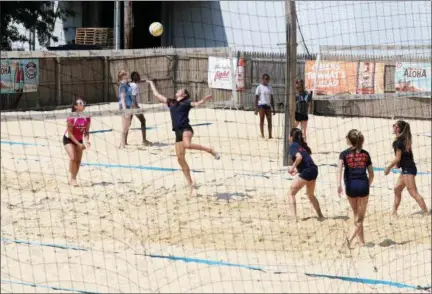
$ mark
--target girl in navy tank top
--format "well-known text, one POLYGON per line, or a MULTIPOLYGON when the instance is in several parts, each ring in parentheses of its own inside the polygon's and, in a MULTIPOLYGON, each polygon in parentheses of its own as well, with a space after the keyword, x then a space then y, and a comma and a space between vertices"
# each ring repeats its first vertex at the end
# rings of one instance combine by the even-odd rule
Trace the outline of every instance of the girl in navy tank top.
POLYGON ((294 164, 288 168, 289 175, 295 176, 298 172, 299 176, 293 180, 289 194, 289 199, 292 215, 297 220, 296 203, 295 195, 306 185, 307 195, 318 216, 319 220, 323 218, 319 203, 314 194, 316 181, 318 174, 318 168, 310 155, 312 153, 310 148, 304 140, 301 129, 293 128, 290 133, 290 143, 289 152, 294 164))
POLYGON ((415 179, 417 171, 412 150, 412 136, 409 123, 399 119, 393 126, 393 132, 396 136, 393 146, 395 157, 386 168, 384 172, 386 176, 389 174, 391 169, 395 166, 401 169, 401 173, 394 187, 394 202, 392 215, 396 216, 398 208, 401 202, 402 192, 406 187, 411 197, 414 198, 422 210, 423 214, 428 215, 428 210, 423 197, 418 192, 416 185, 415 179))
POLYGON ((348 248, 357 235, 361 246, 365 244, 364 238, 363 223, 367 208, 369 192, 369 188, 373 181, 374 175, 371 158, 368 152, 362 148, 364 141, 364 137, 361 132, 355 129, 351 129, 348 133, 346 137, 347 144, 351 147, 340 153, 339 158, 337 180, 339 197, 341 197, 342 191, 341 181, 342 179, 342 171, 344 168, 344 179, 346 194, 354 215, 354 224, 346 240, 348 248))

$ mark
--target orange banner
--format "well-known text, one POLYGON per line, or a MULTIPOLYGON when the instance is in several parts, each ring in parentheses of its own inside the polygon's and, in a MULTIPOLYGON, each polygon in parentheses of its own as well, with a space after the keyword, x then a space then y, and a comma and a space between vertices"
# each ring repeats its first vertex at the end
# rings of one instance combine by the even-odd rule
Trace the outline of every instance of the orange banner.
POLYGON ((309 90, 315 90, 314 95, 328 95, 345 93, 346 94, 356 94, 357 78, 357 69, 358 63, 350 62, 326 61, 319 61, 319 70, 317 70, 317 65, 315 60, 307 60, 305 66, 305 87, 309 90))

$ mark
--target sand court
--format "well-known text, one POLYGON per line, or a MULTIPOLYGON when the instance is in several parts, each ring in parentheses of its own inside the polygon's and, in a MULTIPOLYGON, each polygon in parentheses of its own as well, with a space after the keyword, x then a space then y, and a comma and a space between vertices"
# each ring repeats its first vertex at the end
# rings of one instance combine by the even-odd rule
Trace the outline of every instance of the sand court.
MULTIPOLYGON (((303 190, 297 195, 298 223, 289 222, 287 215, 287 195, 292 179, 282 163, 283 143, 283 113, 273 116, 273 140, 259 139, 259 119, 253 112, 200 108, 191 110, 190 118, 195 132, 193 142, 215 148, 222 156, 218 162, 211 155, 196 151, 188 151, 186 157, 197 186, 196 197, 188 197, 184 178, 177 162, 169 111, 145 112, 148 128, 148 139, 156 144, 151 147, 142 146, 138 119, 133 120, 126 150, 117 150, 120 137, 120 117, 112 116, 92 118, 91 149, 84 152, 78 179, 81 187, 73 188, 68 185, 68 158, 61 141, 66 126, 65 119, 54 119, 43 121, 1 121, 1 232, 2 236, 1 265, 2 292, 62 292, 38 286, 53 286, 71 292, 249 292, 409 292, 413 289, 388 285, 378 285, 305 275, 305 273, 374 279, 425 287, 431 285, 431 217, 417 214, 420 209, 405 190, 397 219, 389 216, 393 202, 393 187, 399 175, 396 171, 385 177, 382 169, 393 156, 392 143, 392 120, 372 118, 346 118, 310 116, 308 139, 314 161, 319 167, 316 194, 326 220, 318 221, 303 190), (364 148, 370 153, 376 170, 365 222, 365 235, 367 246, 350 250, 342 247, 344 238, 352 221, 351 209, 345 197, 338 198, 336 178, 338 154, 346 148, 345 137, 350 128, 358 128, 365 136, 364 148), (171 256, 184 257, 203 260, 184 261, 171 256), (45 244, 62 245, 66 248, 50 247, 45 244), (78 247, 86 250, 73 250, 66 246, 78 247)), ((431 209, 431 138, 425 135, 431 132, 430 121, 408 120, 413 134, 413 152, 419 173, 416 178, 418 190, 431 209)), ((108 105, 87 107, 89 111, 116 109, 116 102, 108 105)))

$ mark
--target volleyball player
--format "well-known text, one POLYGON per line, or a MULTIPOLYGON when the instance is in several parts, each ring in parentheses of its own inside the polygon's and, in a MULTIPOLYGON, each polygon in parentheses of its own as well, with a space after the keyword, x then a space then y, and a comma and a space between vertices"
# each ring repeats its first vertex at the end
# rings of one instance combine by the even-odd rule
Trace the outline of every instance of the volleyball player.
POLYGON ((412 136, 409 123, 399 119, 393 126, 393 132, 396 136, 393 146, 395 157, 385 169, 384 174, 388 175, 393 167, 401 168, 401 173, 394 187, 394 196, 393 215, 397 217, 397 211, 401 201, 402 193, 406 186, 410 195, 418 204, 424 214, 428 213, 427 207, 423 198, 418 192, 416 185, 415 178, 417 174, 417 170, 412 150, 412 136))
POLYGON ((320 220, 323 218, 319 203, 314 194, 315 190, 316 181, 318 174, 318 168, 310 155, 312 152, 310 148, 304 140, 301 129, 293 128, 290 133, 289 141, 290 141, 289 151, 293 161, 293 164, 288 169, 289 174, 293 176, 298 173, 299 175, 292 183, 289 194, 289 201, 292 214, 297 220, 296 203, 295 195, 306 185, 306 189, 307 195, 320 220))
MULTIPOLYGON (((129 83, 129 85, 132 89, 132 95, 133 101, 132 108, 141 108, 139 107, 140 99, 140 93, 139 88, 137 84, 141 79, 139 73, 135 71, 131 73, 131 81, 133 82, 129 83)), ((153 144, 147 140, 146 133, 146 120, 143 113, 134 115, 138 118, 139 122, 140 120, 142 136, 143 144, 146 146, 150 146, 153 144)))
POLYGON ((256 88, 255 97, 255 116, 259 113, 260 119, 260 127, 261 137, 264 138, 264 122, 265 118, 267 119, 269 139, 272 139, 272 114, 275 115, 274 100, 273 95, 273 91, 272 87, 268 84, 270 80, 270 76, 267 74, 263 74, 262 79, 262 83, 256 88))
POLYGON ((312 93, 305 90, 304 80, 296 80, 296 98, 295 119, 294 126, 296 129, 300 123, 303 134, 304 141, 307 141, 307 129, 309 116, 307 115, 311 112, 312 100, 312 93))
MULTIPOLYGON (((67 128, 64 134, 63 139, 63 144, 66 151, 69 157, 69 170, 71 178, 69 182, 70 186, 78 186, 76 178, 80 167, 83 151, 84 149, 88 149, 91 145, 89 139, 89 132, 91 120, 90 117, 76 117, 72 116, 67 119, 67 128)), ((85 102, 82 98, 78 97, 72 107, 71 112, 83 112, 85 108, 85 102)))
POLYGON ((344 175, 345 191, 354 216, 354 225, 347 238, 347 245, 349 246, 355 237, 358 236, 360 245, 365 245, 363 223, 365 217, 368 201, 369 193, 369 189, 374 179, 374 175, 371 158, 369 154, 366 150, 362 149, 364 141, 364 137, 361 132, 355 129, 351 129, 348 133, 346 137, 347 144, 351 147, 340 153, 339 158, 337 180, 339 197, 341 197, 342 191, 341 181, 342 179, 342 170, 344 167, 344 175))
MULTIPOLYGON (((118 74, 119 87, 118 90, 118 101, 120 110, 131 109, 133 106, 132 89, 128 82, 128 75, 126 71, 122 70, 118 74)), ((127 138, 132 119, 133 114, 127 114, 121 116, 122 122, 122 127, 121 140, 119 146, 120 149, 125 148, 127 142, 127 138)))
POLYGON ((176 93, 175 98, 169 99, 159 93, 156 88, 153 82, 147 79, 153 93, 158 100, 158 101, 167 105, 170 111, 172 123, 172 130, 175 132, 176 142, 175 146, 177 158, 185 177, 191 193, 193 190, 193 182, 190 173, 190 169, 186 161, 185 156, 186 149, 204 151, 212 155, 215 159, 220 160, 220 154, 215 151, 211 148, 192 143, 192 139, 194 132, 189 122, 189 113, 191 108, 199 106, 206 102, 208 100, 212 98, 212 96, 208 96, 197 102, 193 102, 191 101, 189 92, 185 89, 179 89, 176 93))

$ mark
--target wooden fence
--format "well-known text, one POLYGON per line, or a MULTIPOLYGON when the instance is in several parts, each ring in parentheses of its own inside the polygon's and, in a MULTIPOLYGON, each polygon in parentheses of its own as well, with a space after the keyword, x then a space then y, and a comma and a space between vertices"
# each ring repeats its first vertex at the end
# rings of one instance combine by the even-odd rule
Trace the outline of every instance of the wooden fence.
MULTIPOLYGON (((56 107, 71 105, 75 96, 82 96, 89 104, 117 102, 117 72, 122 69, 139 72, 142 79, 150 78, 154 80, 157 87, 163 95, 173 96, 177 88, 186 88, 190 90, 193 99, 199 99, 209 93, 213 95, 214 104, 222 106, 233 99, 231 90, 212 89, 208 88, 208 56, 230 57, 230 50, 222 47, 216 50, 198 49, 186 52, 178 49, 164 51, 160 50, 139 56, 130 56, 50 57, 40 58, 40 82, 38 92, 23 94, 17 109, 56 107)), ((425 99, 407 98, 403 100, 390 97, 378 100, 363 100, 337 101, 317 100, 314 104, 315 113, 325 115, 346 115, 384 117, 400 116, 423 119, 431 119, 431 99, 425 99)), ((286 59, 284 54, 274 54, 247 52, 240 52, 246 62, 246 89, 239 95, 237 107, 245 109, 252 109, 255 89, 260 82, 263 73, 268 73, 271 77, 271 83, 274 89, 276 102, 283 102, 285 98, 285 89, 286 59)), ((390 94, 395 92, 394 85, 394 65, 398 60, 388 57, 370 56, 334 55, 321 55, 321 60, 350 61, 369 61, 382 62, 386 64, 385 92, 390 94)), ((139 83, 142 103, 157 103, 145 82, 139 83)), ((304 78, 305 60, 315 60, 316 56, 297 55, 297 78, 304 78)), ((2 110, 10 110, 15 98, 15 94, 2 96, 2 110)), ((404 56, 402 61, 430 62, 430 57, 414 57, 404 56)))

